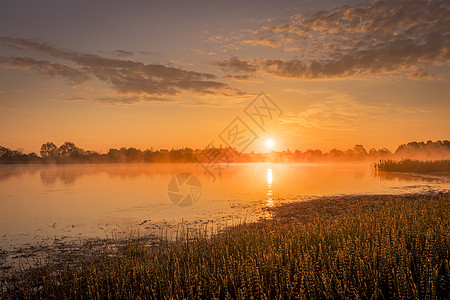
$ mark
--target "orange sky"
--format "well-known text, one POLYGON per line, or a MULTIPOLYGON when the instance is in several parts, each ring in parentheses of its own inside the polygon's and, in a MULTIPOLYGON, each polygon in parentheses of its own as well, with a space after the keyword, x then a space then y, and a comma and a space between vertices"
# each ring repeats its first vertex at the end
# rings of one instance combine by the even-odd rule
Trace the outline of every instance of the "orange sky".
POLYGON ((163 148, 182 147, 204 148, 211 140, 216 145, 225 143, 219 135, 238 116, 259 136, 246 150, 265 151, 264 139, 273 138, 276 150, 317 148, 327 151, 333 148, 347 149, 361 143, 367 148, 389 147, 393 151, 399 144, 411 141, 449 139, 450 88, 449 79, 450 43, 450 11, 445 1, 362 1, 304 1, 291 1, 232 1, 225 3, 202 1, 193 4, 177 1, 132 4, 121 1, 109 1, 65 3, 46 1, 24 5, 25 1, 15 1, 2 6, 0 13, 0 145, 13 149, 24 148, 25 152, 38 151, 43 142, 52 141, 59 145, 68 139, 82 148, 104 152, 113 147, 163 148), (246 115, 244 109, 262 91, 281 109, 282 114, 270 129, 262 130, 246 115))

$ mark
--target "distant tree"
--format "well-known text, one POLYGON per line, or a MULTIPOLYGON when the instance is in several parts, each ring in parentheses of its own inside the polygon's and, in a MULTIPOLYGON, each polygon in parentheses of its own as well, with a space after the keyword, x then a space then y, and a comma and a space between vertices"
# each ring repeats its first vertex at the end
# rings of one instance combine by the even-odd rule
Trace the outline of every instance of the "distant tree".
POLYGON ((121 154, 120 154, 119 150, 112 148, 111 148, 106 155, 107 156, 107 160, 111 162, 118 161, 120 161, 121 154))
POLYGON ((10 152, 10 149, 9 149, 5 147, 0 146, 0 157, 6 156, 7 153, 10 152))
POLYGON ((37 159, 38 157, 36 153, 34 152, 32 152, 28 154, 29 157, 33 159, 37 159))
POLYGON ((125 151, 127 159, 130 162, 139 161, 142 157, 142 151, 133 147, 130 147, 125 151))
MULTIPOLYGON (((411 142, 399 146, 394 154, 389 149, 383 148, 379 149, 371 148, 369 152, 361 145, 356 145, 344 152, 337 149, 332 149, 327 153, 323 153, 319 150, 308 149, 303 154, 300 150, 274 151, 270 153, 257 153, 253 151, 248 153, 240 153, 234 148, 227 147, 199 149, 184 148, 167 150, 167 149, 154 150, 153 148, 143 151, 134 147, 128 148, 110 149, 106 155, 92 151, 86 151, 78 147, 72 142, 67 141, 58 148, 53 142, 42 143, 40 154, 45 162, 57 162, 61 163, 86 162, 197 162, 209 157, 218 157, 223 162, 253 162, 274 161, 278 162, 301 161, 323 161, 336 159, 341 160, 352 160, 388 158, 410 158, 426 160, 433 159, 450 159, 450 141, 446 140, 435 142, 431 141, 423 142, 411 142)), ((34 153, 24 154, 22 149, 13 150, 0 146, 0 163, 12 163, 39 162, 43 160, 34 153)))
POLYGON ((3 160, 9 160, 13 155, 13 151, 8 148, 4 147, 1 147, 0 145, 0 158, 3 160))
POLYGON ((12 162, 10 163, 18 162, 18 163, 22 162, 26 162, 30 160, 32 158, 28 156, 29 155, 23 153, 23 148, 19 148, 15 150, 12 150, 8 148, 0 146, 0 161, 5 162, 12 162))
POLYGON ((357 144, 359 145, 355 145, 353 149, 354 153, 358 156, 365 156, 367 155, 367 151, 366 150, 363 146, 364 145, 357 144))
POLYGON ((184 161, 188 162, 192 162, 196 161, 194 159, 194 150, 190 148, 184 148, 183 151, 183 155, 184 161))
POLYGON ((145 162, 153 162, 153 160, 154 154, 153 149, 148 149, 144 151, 143 152, 143 158, 145 162))
POLYGON ((378 150, 374 148, 371 148, 369 152, 369 156, 372 158, 379 158, 388 156, 392 155, 391 151, 389 149, 385 148, 378 149, 378 150))
POLYGON ((170 161, 173 162, 178 162, 182 161, 183 156, 182 149, 177 149, 176 151, 173 147, 170 151, 170 161))
POLYGON ((440 141, 440 140, 435 142, 427 141, 427 143, 421 142, 410 142, 406 144, 401 145, 396 149, 395 154, 400 156, 404 158, 427 159, 448 159, 450 156, 450 143, 448 140, 440 141))
POLYGON ((355 153, 354 150, 350 149, 347 149, 345 152, 345 156, 349 159, 353 159, 355 157, 355 153))
POLYGON ((341 150, 340 150, 333 148, 334 149, 330 150, 329 154, 334 157, 340 157, 344 156, 344 152, 341 150))
POLYGON ((81 156, 84 152, 84 150, 78 147, 72 142, 66 141, 64 144, 59 147, 59 153, 61 157, 71 157, 73 158, 81 156))
POLYGON ((382 148, 378 150, 378 153, 383 156, 390 155, 393 153, 388 149, 386 148, 382 148))
POLYGON ((154 160, 156 162, 170 162, 170 154, 169 150, 165 149, 160 149, 159 151, 155 151, 154 160))
POLYGON ((40 151, 41 157, 46 158, 54 158, 58 157, 59 151, 58 152, 58 147, 52 142, 48 142, 43 144, 42 145, 40 151))

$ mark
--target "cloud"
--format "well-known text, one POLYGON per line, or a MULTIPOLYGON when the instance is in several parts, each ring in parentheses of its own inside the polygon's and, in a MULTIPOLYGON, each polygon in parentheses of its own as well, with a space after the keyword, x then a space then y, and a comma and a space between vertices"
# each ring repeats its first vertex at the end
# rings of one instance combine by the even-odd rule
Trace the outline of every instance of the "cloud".
MULTIPOLYGON (((235 97, 225 102, 220 99, 217 97, 208 97, 207 99, 203 99, 182 100, 180 104, 187 107, 200 107, 221 108, 228 108, 232 107, 241 106, 245 103, 248 103, 248 99, 235 97)), ((254 96, 256 95, 251 95, 254 96)))
POLYGON ((216 103, 209 101, 197 101, 193 102, 190 102, 184 105, 184 106, 191 107, 205 107, 218 108, 222 108, 231 107, 231 105, 229 104, 220 103, 216 103))
POLYGON ((73 68, 63 64, 55 63, 43 60, 36 60, 32 58, 26 57, 22 57, 6 58, 0 56, 0 66, 3 66, 5 68, 12 68, 24 70, 34 70, 45 76, 50 77, 60 77, 65 79, 74 84, 80 84, 90 79, 90 77, 87 73, 82 70, 73 68))
POLYGON ((151 97, 140 96, 121 96, 120 97, 114 96, 88 97, 72 97, 64 99, 67 102, 94 102, 111 105, 115 105, 132 104, 148 102, 156 103, 165 103, 174 102, 175 100, 167 98, 151 97))
MULTIPOLYGON (((296 56, 291 59, 246 59, 235 57, 214 63, 227 71, 240 72, 254 70, 281 77, 304 79, 319 79, 364 78, 392 75, 414 79, 430 79, 437 78, 426 69, 431 66, 448 65, 450 61, 450 13, 448 1, 442 0, 402 0, 398 1, 375 1, 363 8, 346 6, 330 11, 322 11, 312 15, 293 15, 287 23, 263 27, 253 32, 259 38, 246 40, 272 41, 266 46, 283 45, 283 51, 295 51, 296 56)), ((248 46, 262 45, 265 43, 247 42, 248 46)))
POLYGON ((288 90, 305 95, 312 95, 319 100, 311 104, 304 110, 297 112, 287 112, 281 119, 281 125, 285 132, 291 132, 308 130, 313 131, 357 131, 362 125, 378 126, 377 124, 386 122, 386 116, 390 116, 394 120, 406 115, 410 118, 419 119, 424 114, 429 114, 436 113, 432 110, 426 110, 421 107, 396 105, 388 103, 380 104, 366 104, 358 100, 346 93, 340 93, 335 91, 319 90, 288 90))
POLYGON ((212 51, 207 52, 203 50, 197 49, 193 49, 193 52, 198 55, 216 55, 218 54, 212 51))
POLYGON ((281 45, 279 41, 266 37, 259 37, 259 38, 252 40, 245 40, 241 43, 244 44, 255 46, 260 46, 258 45, 267 46, 273 48, 279 48, 281 45))
POLYGON ((240 72, 255 72, 257 68, 258 67, 249 62, 245 60, 243 60, 238 57, 231 57, 231 58, 220 61, 215 61, 214 64, 220 67, 223 71, 240 72))
POLYGON ((142 55, 155 56, 162 58, 167 58, 167 57, 158 52, 152 51, 139 51, 138 53, 142 55))
POLYGON ((49 76, 60 76, 74 83, 81 83, 93 77, 105 82, 118 92, 122 94, 130 93, 139 94, 144 94, 148 96, 173 96, 182 93, 192 93, 204 95, 214 94, 228 96, 241 95, 245 93, 216 80, 216 75, 185 70, 180 68, 157 64, 146 64, 128 59, 119 59, 106 57, 58 48, 49 44, 30 39, 14 37, 1 37, 0 42, 7 45, 26 52, 40 55, 54 60, 63 61, 76 65, 73 67, 59 62, 39 61, 26 57, 0 58, 0 64, 5 67, 36 70, 42 74, 49 76))
POLYGON ((417 80, 432 80, 436 78, 437 77, 433 74, 423 71, 419 71, 417 72, 413 72, 408 75, 409 80, 410 79, 417 80))
POLYGON ((223 77, 230 79, 232 79, 238 81, 252 81, 258 77, 254 74, 246 74, 244 75, 226 75, 223 77))
POLYGON ((346 94, 337 94, 335 95, 326 97, 324 100, 311 104, 306 110, 296 113, 287 113, 285 117, 282 120, 283 126, 291 126, 301 128, 323 130, 330 130, 349 131, 356 130, 358 122, 372 117, 380 108, 363 104, 351 98, 346 94))
POLYGON ((116 56, 121 57, 128 57, 133 56, 133 52, 132 51, 122 50, 115 50, 114 53, 116 56))

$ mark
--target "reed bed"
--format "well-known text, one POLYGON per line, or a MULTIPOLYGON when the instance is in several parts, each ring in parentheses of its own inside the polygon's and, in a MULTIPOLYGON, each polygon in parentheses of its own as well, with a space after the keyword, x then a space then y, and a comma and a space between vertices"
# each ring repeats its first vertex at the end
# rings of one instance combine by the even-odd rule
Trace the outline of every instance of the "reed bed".
POLYGON ((195 234, 181 233, 177 241, 158 240, 151 243, 142 239, 130 239, 83 258, 68 255, 62 263, 51 262, 6 275, 1 280, 1 298, 42 299, 279 299, 448 299, 450 282, 449 248, 450 242, 450 193, 424 195, 335 197, 288 205, 273 211, 274 220, 236 226, 209 237, 199 231, 195 234))
POLYGON ((450 160, 443 160, 427 161, 404 159, 400 161, 388 160, 381 160, 373 165, 374 169, 378 171, 398 172, 421 173, 450 173, 450 160))

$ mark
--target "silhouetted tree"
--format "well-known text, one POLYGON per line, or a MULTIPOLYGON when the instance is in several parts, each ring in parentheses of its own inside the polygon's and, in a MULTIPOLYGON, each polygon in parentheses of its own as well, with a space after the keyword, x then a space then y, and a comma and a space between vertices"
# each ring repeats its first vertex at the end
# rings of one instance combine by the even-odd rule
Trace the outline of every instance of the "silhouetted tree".
POLYGON ((0 146, 0 157, 6 156, 9 151, 11 151, 11 150, 5 147, 0 146))
POLYGON ((392 153, 389 149, 385 148, 382 148, 378 150, 378 154, 382 156, 384 156, 391 155, 392 153))
POLYGON ((358 144, 344 152, 335 148, 326 153, 316 150, 309 149, 304 152, 298 150, 267 153, 239 153, 236 149, 228 147, 208 147, 204 149, 197 149, 185 148, 168 150, 164 149, 156 150, 152 148, 144 151, 133 147, 128 148, 112 149, 106 154, 102 154, 92 151, 86 151, 78 147, 72 142, 67 141, 58 148, 54 143, 50 142, 42 144, 40 151, 43 160, 34 153, 24 154, 22 149, 13 150, 0 146, 0 163, 49 162, 143 162, 159 162, 163 163, 174 162, 207 162, 217 159, 219 163, 238 162, 260 162, 269 161, 280 162, 303 161, 313 161, 317 162, 329 160, 340 160, 345 161, 354 160, 387 158, 392 159, 404 158, 427 159, 450 159, 450 140, 442 141, 412 142, 398 146, 394 154, 386 148, 376 149, 371 147, 369 154, 363 146, 358 144))
POLYGON ((54 158, 58 157, 58 147, 52 142, 46 142, 48 143, 44 143, 41 147, 40 152, 42 158, 54 158))
POLYGON ((66 141, 64 144, 59 147, 59 153, 60 157, 66 158, 70 157, 72 158, 81 157, 84 152, 84 150, 80 148, 79 148, 72 142, 66 141))
POLYGON ((127 149, 125 153, 126 153, 127 161, 132 162, 140 161, 142 158, 142 151, 133 147, 131 147, 127 149))
POLYGON ((34 160, 38 159, 38 157, 36 153, 34 152, 32 152, 28 154, 28 157, 34 160))
POLYGON ((450 143, 448 140, 440 141, 440 140, 435 142, 429 141, 427 143, 421 142, 410 142, 406 144, 401 145, 396 149, 395 154, 404 158, 407 157, 426 159, 442 159, 446 158, 450 156, 450 143))
POLYGON ((353 150, 356 155, 360 157, 367 156, 367 152, 366 149, 363 147, 364 146, 359 144, 354 146, 353 150))

